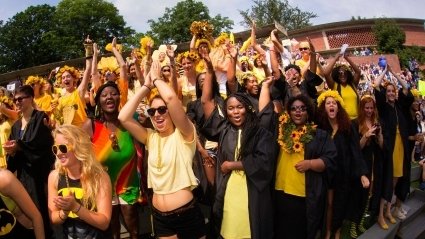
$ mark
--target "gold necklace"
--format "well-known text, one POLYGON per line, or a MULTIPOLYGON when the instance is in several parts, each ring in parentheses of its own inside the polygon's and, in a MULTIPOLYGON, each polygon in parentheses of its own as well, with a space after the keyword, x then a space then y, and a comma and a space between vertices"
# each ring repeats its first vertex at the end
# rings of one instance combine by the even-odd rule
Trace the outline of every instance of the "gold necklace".
POLYGON ((157 168, 158 172, 160 172, 162 168, 162 159, 161 150, 162 152, 161 147, 161 136, 159 136, 158 143, 158 156, 156 168, 157 168))

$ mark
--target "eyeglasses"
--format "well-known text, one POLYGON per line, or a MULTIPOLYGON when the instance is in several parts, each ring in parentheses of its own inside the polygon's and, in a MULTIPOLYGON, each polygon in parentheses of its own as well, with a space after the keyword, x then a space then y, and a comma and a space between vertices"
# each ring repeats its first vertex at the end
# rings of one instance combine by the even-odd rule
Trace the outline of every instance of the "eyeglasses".
POLYGON ((299 48, 300 51, 307 50, 309 50, 309 48, 299 48))
POLYGON ((165 106, 161 106, 157 108, 151 108, 147 109, 147 114, 148 112, 149 116, 154 116, 156 111, 158 111, 159 114, 162 115, 166 113, 167 111, 167 107, 165 106))
POLYGON ((168 69, 163 69, 162 72, 170 72, 172 70, 168 69))
POLYGON ((58 150, 59 151, 64 154, 72 150, 72 147, 65 144, 60 144, 56 145, 53 145, 52 148, 53 153, 56 155, 58 154, 58 150))
POLYGON ((302 112, 305 112, 307 109, 307 107, 303 105, 304 106, 291 106, 290 110, 293 112, 298 111, 298 110, 302 112))
POLYGON ((21 97, 14 98, 13 101, 14 103, 19 102, 20 103, 25 99, 30 97, 28 96, 19 96, 21 97))

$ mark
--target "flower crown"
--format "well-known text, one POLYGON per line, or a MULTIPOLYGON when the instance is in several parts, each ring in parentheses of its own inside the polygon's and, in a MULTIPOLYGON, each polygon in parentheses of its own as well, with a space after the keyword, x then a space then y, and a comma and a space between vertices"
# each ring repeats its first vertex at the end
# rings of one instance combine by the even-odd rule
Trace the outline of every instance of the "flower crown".
POLYGON ((375 102, 376 102, 375 97, 368 93, 364 94, 362 97, 361 95, 360 101, 362 101, 369 98, 371 99, 375 102))
POLYGON ((411 91, 412 95, 416 98, 421 96, 419 95, 421 95, 419 90, 415 89, 411 89, 411 91))
POLYGON ((229 40, 229 35, 226 33, 221 33, 220 36, 215 39, 214 43, 215 47, 219 46, 225 43, 228 38, 229 40))
POLYGON ((45 82, 45 81, 42 77, 36 76, 29 76, 25 82, 25 85, 38 84, 36 83, 40 84, 44 84, 45 82))
POLYGON ((190 30, 192 35, 195 36, 200 39, 205 38, 209 38, 213 35, 212 34, 214 28, 212 24, 210 24, 206 21, 195 21, 191 23, 190 30))
POLYGON ((108 71, 114 72, 115 74, 119 74, 120 72, 119 64, 118 63, 115 57, 111 56, 112 57, 102 57, 98 64, 98 69, 100 69, 102 73, 103 74, 107 72, 108 71))
POLYGON ((10 98, 6 96, 2 96, 1 98, 0 96, 0 102, 8 106, 10 107, 8 108, 13 108, 13 104, 14 106, 12 99, 10 99, 10 98))
POLYGON ((62 74, 67 71, 68 72, 74 77, 72 78, 79 79, 80 77, 80 72, 75 68, 66 65, 59 69, 56 75, 56 80, 59 82, 61 82, 62 74))
POLYGON ((197 39, 195 44, 195 48, 198 48, 200 44, 207 44, 209 50, 210 49, 212 48, 210 41, 204 38, 201 39, 197 39))
POLYGON ((343 108, 344 106, 344 102, 342 98, 337 91, 333 90, 327 90, 329 91, 325 91, 317 98, 318 106, 319 106, 325 101, 327 97, 331 97, 335 99, 336 101, 340 103, 343 108))
POLYGON ((181 64, 183 59, 186 58, 187 58, 193 62, 194 63, 198 61, 199 59, 199 57, 197 53, 192 51, 188 51, 181 53, 177 56, 176 61, 180 64, 181 64))

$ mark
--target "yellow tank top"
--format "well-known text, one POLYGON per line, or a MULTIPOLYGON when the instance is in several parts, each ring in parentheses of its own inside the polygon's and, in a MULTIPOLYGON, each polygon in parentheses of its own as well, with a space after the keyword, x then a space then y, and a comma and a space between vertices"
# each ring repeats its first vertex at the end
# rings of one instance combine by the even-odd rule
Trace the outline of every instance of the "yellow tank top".
POLYGON ((191 85, 189 82, 187 77, 186 76, 182 76, 181 79, 181 84, 182 90, 181 88, 182 94, 182 103, 185 110, 188 103, 197 99, 196 96, 196 89, 195 85, 191 85))
MULTIPOLYGON (((351 119, 356 119, 358 115, 358 101, 356 92, 354 91, 352 87, 347 84, 346 86, 341 85, 341 97, 343 98, 345 106, 344 108, 351 119)), ((337 90, 338 84, 339 83, 335 83, 334 86, 334 90, 337 90)))
POLYGON ((50 108, 52 99, 52 96, 48 94, 45 94, 40 97, 35 99, 34 99, 36 104, 40 110, 47 112, 50 112, 50 108))

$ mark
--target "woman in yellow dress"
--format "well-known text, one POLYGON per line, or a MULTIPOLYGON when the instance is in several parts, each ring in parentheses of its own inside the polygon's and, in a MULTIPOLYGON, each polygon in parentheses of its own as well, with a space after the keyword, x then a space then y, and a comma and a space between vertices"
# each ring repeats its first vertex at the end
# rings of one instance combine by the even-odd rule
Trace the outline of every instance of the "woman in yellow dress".
POLYGON ((43 111, 49 114, 51 110, 51 106, 52 96, 48 94, 44 94, 43 92, 43 88, 46 81, 41 77, 37 76, 29 76, 24 84, 29 85, 33 88, 34 92, 34 100, 39 110, 43 111))
POLYGON ((10 135, 12 126, 14 123, 18 118, 18 112, 14 110, 14 105, 12 101, 9 97, 5 96, 1 96, 0 99, 0 145, 1 143, 0 152, 0 168, 5 168, 7 167, 6 158, 6 153, 3 147, 3 144, 7 142, 10 135))
POLYGON ((196 94, 196 74, 195 65, 199 58, 198 54, 194 52, 187 51, 179 54, 176 59, 178 64, 183 68, 184 72, 182 76, 178 80, 178 95, 182 102, 183 106, 185 110, 188 103, 197 99, 196 94))

